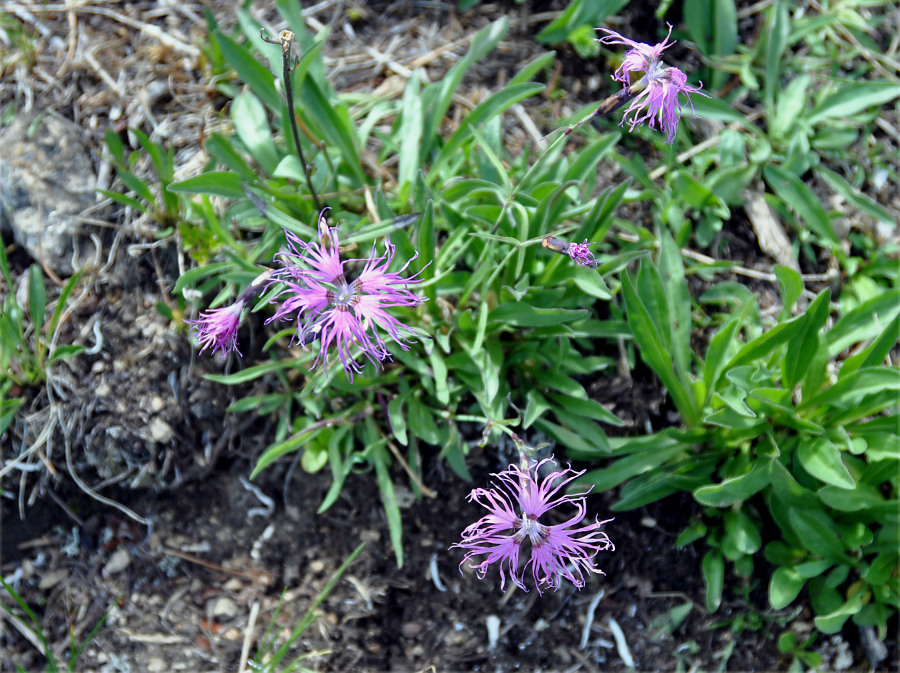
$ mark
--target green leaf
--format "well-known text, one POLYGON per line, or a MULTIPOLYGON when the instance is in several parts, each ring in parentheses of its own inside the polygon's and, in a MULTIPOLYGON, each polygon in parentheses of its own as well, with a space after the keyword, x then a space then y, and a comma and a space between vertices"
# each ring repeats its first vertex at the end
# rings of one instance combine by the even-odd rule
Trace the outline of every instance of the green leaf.
POLYGON ((328 99, 313 77, 307 77, 303 81, 295 106, 299 105, 299 112, 315 129, 327 143, 339 151, 345 166, 361 186, 367 183, 367 178, 358 154, 355 139, 356 128, 351 120, 345 103, 328 99))
POLYGON ((552 393, 548 393, 548 397, 559 405, 558 415, 562 414, 563 421, 566 414, 572 414, 610 424, 620 428, 624 425, 622 421, 598 402, 594 400, 552 393))
POLYGON ((822 178, 854 207, 873 218, 889 225, 893 225, 896 221, 894 216, 882 206, 868 196, 849 185, 843 177, 821 165, 816 167, 816 175, 822 178))
POLYGON ((402 521, 399 506, 397 501, 393 483, 390 478, 387 463, 387 457, 383 447, 378 447, 372 454, 370 458, 376 469, 376 476, 389 529, 390 538, 395 555, 398 568, 402 568, 404 561, 402 541, 402 521))
POLYGON ((655 469, 672 459, 682 454, 687 448, 677 443, 675 445, 664 448, 643 450, 615 460, 609 467, 589 471, 579 479, 577 483, 593 484, 596 491, 600 492, 609 490, 633 477, 655 469))
MULTIPOLYGON (((419 155, 419 166, 424 165, 430 161, 430 156, 436 141, 440 139, 438 130, 465 73, 495 47, 506 35, 509 29, 509 20, 506 16, 480 30, 472 39, 469 52, 439 80, 426 87, 422 97, 424 116, 423 140, 419 155)), ((436 176, 435 171, 429 174, 436 176)))
POLYGON ((776 265, 773 270, 777 278, 782 297, 782 301, 783 307, 778 321, 784 321, 790 319, 791 314, 791 310, 801 295, 804 288, 803 280, 798 272, 788 267, 776 265))
POLYGON ((212 32, 212 40, 218 45, 227 61, 250 88, 265 104, 270 110, 275 111, 279 110, 281 106, 281 100, 275 88, 274 77, 268 68, 259 63, 246 48, 235 42, 217 29, 212 32))
POLYGON ((660 235, 660 248, 658 262, 658 270, 666 297, 667 312, 669 323, 665 327, 671 335, 671 352, 679 379, 684 383, 689 382, 691 351, 690 345, 691 333, 691 303, 680 250, 667 229, 662 229, 660 235))
POLYGON ((818 236, 820 244, 828 246, 834 250, 840 250, 840 242, 832 227, 829 217, 818 196, 804 183, 791 173, 781 167, 774 164, 766 164, 763 168, 763 175, 767 183, 784 204, 796 211, 810 230, 818 236))
POLYGON ((438 176, 443 165, 458 154, 463 143, 471 136, 474 129, 496 117, 513 105, 527 98, 534 96, 545 89, 545 85, 536 83, 522 83, 507 86, 486 99, 465 116, 459 127, 453 134, 433 164, 430 175, 438 176))
POLYGON ((249 91, 245 91, 234 100, 231 110, 232 123, 238 136, 255 160, 259 163, 266 175, 273 176, 280 160, 278 152, 275 146, 270 128, 266 111, 259 99, 249 91))
POLYGON ((798 316, 797 318, 781 323, 742 347, 724 369, 730 370, 754 361, 762 359, 775 349, 788 341, 802 328, 806 316, 798 316))
POLYGON ((701 564, 702 572, 706 588, 706 607, 709 612, 715 612, 721 604, 723 586, 724 582, 724 560, 721 553, 715 549, 710 549, 704 556, 701 564))
POLYGON ((398 155, 399 164, 397 181, 401 187, 406 184, 412 182, 419 168, 419 151, 423 130, 422 107, 420 77, 420 70, 416 69, 407 81, 402 100, 399 127, 400 148, 398 155))
POLYGON ((884 363, 891 350, 900 340, 900 313, 898 313, 879 336, 868 346, 845 360, 840 369, 838 376, 842 378, 862 368, 876 367, 884 363))
POLYGON ((826 483, 844 489, 852 489, 857 485, 842 461, 840 450, 825 436, 811 438, 801 438, 797 451, 798 461, 809 474, 826 483))
POLYGON ((809 512, 790 507, 788 514, 790 522, 796 531, 800 540, 809 551, 823 559, 840 563, 846 563, 847 559, 844 553, 843 547, 837 535, 823 520, 828 515, 814 516, 814 512, 809 512))
POLYGON ((612 295, 610 290, 600 274, 594 269, 587 268, 579 266, 571 270, 574 274, 574 283, 581 291, 588 295, 601 300, 607 300, 611 299, 612 295))
POLYGON ((727 511, 723 514, 726 536, 734 547, 743 554, 754 554, 762 547, 761 533, 752 518, 742 511, 727 511))
POLYGON ((253 479, 272 463, 285 456, 301 449, 304 444, 320 433, 326 427, 321 425, 314 425, 293 435, 287 439, 272 446, 263 452, 250 476, 251 481, 253 479))
POLYGON ((842 409, 850 409, 859 405, 865 397, 882 392, 900 390, 900 369, 894 369, 882 367, 873 367, 858 370, 841 379, 834 385, 819 394, 805 400, 799 405, 798 409, 809 409, 829 405, 842 409))
POLYGON ((408 443, 407 430, 406 421, 402 411, 402 406, 409 393, 407 393, 396 397, 389 402, 387 408, 392 432, 397 441, 405 447, 408 443))
POLYGON ((856 614, 862 609, 862 592, 856 594, 839 608, 828 614, 815 617, 814 621, 819 631, 826 634, 838 633, 843 627, 848 618, 856 614))
POLYGON ((202 194, 227 198, 237 199, 245 196, 241 186, 242 180, 237 174, 230 172, 209 172, 181 181, 170 184, 167 189, 171 192, 202 194))
POLYGON ((629 325, 632 329, 642 358, 654 371, 666 387, 685 423, 690 426, 695 425, 698 419, 698 411, 694 405, 693 390, 683 385, 673 370, 667 343, 660 331, 668 328, 667 324, 657 326, 644 299, 648 299, 651 307, 660 300, 646 293, 639 297, 630 275, 626 273, 622 280, 622 293, 625 303, 629 325))
POLYGON ((890 323, 900 312, 900 290, 888 290, 880 293, 844 314, 835 324, 827 334, 830 355, 834 357, 850 346, 862 341, 874 338, 882 333, 882 326, 890 323))
POLYGON ((41 331, 43 327, 46 315, 46 289, 44 283, 44 277, 41 268, 38 264, 32 264, 29 269, 28 295, 30 316, 34 326, 34 331, 36 342, 40 339, 41 331))
POLYGON ((769 600, 771 607, 775 610, 780 610, 792 603, 802 589, 806 582, 806 578, 800 575, 795 568, 783 566, 776 569, 771 576, 768 591, 769 600))
POLYGON ((697 489, 693 493, 695 500, 702 505, 718 507, 726 507, 745 500, 767 486, 770 481, 769 473, 770 459, 756 458, 742 474, 727 478, 720 483, 703 486, 697 489))
POLYGON ((790 82, 779 95, 777 100, 774 117, 771 121, 770 130, 775 137, 786 137, 805 108, 809 99, 807 91, 811 82, 810 75, 799 75, 790 82))
POLYGON ((820 340, 819 333, 828 319, 831 294, 830 289, 826 288, 810 305, 805 314, 802 327, 790 341, 786 350, 782 371, 782 385, 788 390, 792 389, 806 373, 810 364, 818 353, 820 340))
POLYGON ((870 108, 875 108, 891 101, 900 96, 900 84, 887 81, 857 82, 845 84, 839 90, 827 97, 813 109, 807 120, 809 124, 815 124, 828 119, 844 119, 870 108))
POLYGON ((490 311, 489 321, 524 327, 538 327, 571 322, 585 318, 589 315, 587 311, 582 309, 573 310, 554 308, 537 308, 523 302, 505 302, 490 311))
POLYGON ((733 345, 736 333, 741 324, 737 318, 732 318, 717 331, 710 340, 703 366, 703 381, 707 391, 707 403, 717 389, 717 385, 725 366, 725 359, 733 345))

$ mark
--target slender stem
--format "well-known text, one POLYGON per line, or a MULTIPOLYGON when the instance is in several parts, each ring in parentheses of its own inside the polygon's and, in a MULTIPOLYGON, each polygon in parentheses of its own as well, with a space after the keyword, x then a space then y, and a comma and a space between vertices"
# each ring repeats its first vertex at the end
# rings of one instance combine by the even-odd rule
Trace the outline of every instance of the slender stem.
MULTIPOLYGON (((292 86, 290 74, 291 70, 292 52, 291 48, 295 33, 289 30, 283 30, 279 34, 282 51, 283 73, 283 85, 285 90, 289 115, 296 152, 301 162, 308 187, 317 211, 321 211, 321 205, 317 194, 313 186, 309 169, 300 141, 299 131, 295 117, 292 86)), ((268 42, 275 42, 264 37, 262 38, 268 42)))

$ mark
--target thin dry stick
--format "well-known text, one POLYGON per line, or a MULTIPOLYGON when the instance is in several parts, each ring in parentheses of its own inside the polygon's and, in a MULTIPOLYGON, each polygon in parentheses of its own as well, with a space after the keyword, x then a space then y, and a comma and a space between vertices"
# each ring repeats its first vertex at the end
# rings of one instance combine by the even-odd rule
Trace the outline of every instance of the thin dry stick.
POLYGON ((292 55, 291 48, 295 33, 289 30, 280 31, 280 42, 264 36, 264 29, 261 29, 260 34, 261 38, 268 43, 281 44, 283 65, 282 78, 287 100, 288 113, 293 135, 296 150, 302 165, 307 185, 317 211, 322 209, 316 192, 312 184, 309 168, 304 155, 300 141, 299 132, 295 116, 292 87, 290 75, 292 55))

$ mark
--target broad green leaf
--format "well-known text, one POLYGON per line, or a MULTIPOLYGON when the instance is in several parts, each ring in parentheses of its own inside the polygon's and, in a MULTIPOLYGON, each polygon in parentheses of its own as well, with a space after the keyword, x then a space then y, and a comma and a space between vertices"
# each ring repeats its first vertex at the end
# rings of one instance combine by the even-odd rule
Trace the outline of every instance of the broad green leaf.
POLYGON ((811 438, 801 438, 797 451, 797 456, 801 465, 809 474, 826 483, 845 489, 852 489, 857 485, 842 461, 840 450, 825 436, 811 438))
POLYGON ((780 610, 792 603, 802 589, 806 582, 806 578, 800 575, 795 568, 783 566, 776 568, 771 577, 768 590, 769 600, 771 607, 776 610, 780 610))
POLYGON ((599 273, 594 269, 582 267, 578 266, 572 270, 574 274, 574 283, 581 291, 588 295, 601 300, 607 300, 611 299, 612 295, 609 288, 599 273))
POLYGON ((506 16, 480 30, 472 39, 470 48, 466 55, 438 81, 431 84, 424 90, 422 98, 424 114, 423 140, 419 156, 419 166, 423 165, 430 161, 430 155, 436 143, 440 138, 438 130, 463 77, 470 67, 479 61, 497 45, 507 34, 509 27, 509 20, 506 16))
POLYGON ((318 131, 331 146, 338 149, 346 167, 360 185, 366 184, 368 180, 357 152, 355 136, 356 129, 350 117, 345 103, 328 99, 325 94, 313 78, 307 76, 304 80, 294 105, 299 107, 298 112, 318 131))
POLYGON ((703 379, 707 392, 707 403, 716 391, 717 385, 725 365, 725 359, 733 345, 735 336, 740 324, 738 318, 733 318, 720 327, 710 340, 703 366, 703 379))
POLYGON ((867 511, 874 511, 887 505, 896 511, 896 501, 892 502, 886 501, 875 487, 858 483, 855 489, 849 490, 843 487, 831 486, 826 486, 816 491, 824 504, 837 510, 846 512, 867 511))
POLYGON ((644 302, 643 297, 639 297, 629 274, 626 273, 622 281, 622 292, 628 316, 628 321, 640 349, 641 357, 653 370, 664 384, 687 425, 694 426, 698 419, 698 410, 694 408, 693 390, 684 387, 673 369, 666 341, 660 333, 659 329, 666 329, 665 325, 656 326, 650 312, 644 302))
POLYGON ((838 633, 843 627, 848 618, 858 613, 862 608, 862 591, 851 597, 843 606, 827 614, 815 617, 815 624, 818 630, 826 634, 838 633))
POLYGON ((893 225, 896 221, 896 217, 875 201, 865 194, 855 189, 841 176, 821 165, 816 168, 816 175, 821 177, 853 206, 862 212, 888 225, 893 225))
POLYGON ((653 470, 686 451, 686 447, 678 444, 664 448, 643 450, 615 460, 609 467, 589 471, 579 479, 577 483, 593 484, 598 492, 607 491, 635 476, 653 470))
POLYGON ((734 547, 743 554, 754 554, 761 548, 762 544, 760 532, 752 518, 742 511, 726 511, 723 515, 726 535, 734 547))
POLYGON ((552 393, 548 393, 548 397, 559 405, 560 411, 567 415, 572 414, 592 419, 613 425, 619 427, 623 426, 623 422, 598 402, 594 400, 552 393))
POLYGON ((429 175, 441 175, 440 170, 443 166, 447 162, 459 152, 464 141, 472 135, 472 130, 482 124, 496 117, 513 105, 544 90, 545 86, 537 83, 522 83, 507 86, 486 99, 465 116, 462 123, 441 151, 433 165, 429 175))
POLYGON ((410 393, 406 393, 393 398, 388 404, 387 409, 392 433, 395 438, 401 445, 406 446, 408 443, 406 419, 403 413, 403 404, 410 393))
POLYGON ((695 500, 702 505, 718 507, 726 507, 743 501, 764 488, 770 483, 769 470, 771 459, 756 458, 748 467, 744 473, 725 479, 721 483, 707 485, 696 489, 693 493, 695 500))
POLYGON ((46 289, 44 283, 44 277, 40 265, 36 264, 32 264, 29 268, 28 285, 28 299, 30 316, 34 326, 35 339, 37 341, 41 339, 41 332, 45 321, 46 313, 46 289))
POLYGON ((269 125, 267 112, 260 100, 249 91, 244 91, 234 100, 231 110, 232 123, 238 136, 268 177, 273 175, 279 163, 279 154, 275 146, 269 125))
POLYGON ((837 535, 829 526, 824 524, 823 518, 828 518, 824 513, 814 517, 813 512, 809 512, 795 508, 789 508, 789 519, 806 549, 823 559, 840 563, 845 563, 847 559, 844 553, 843 547, 837 535))
POLYGON ((809 101, 808 89, 812 80, 809 75, 799 75, 790 82, 777 97, 774 117, 771 122, 770 129, 773 135, 779 137, 785 137, 792 128, 809 101))

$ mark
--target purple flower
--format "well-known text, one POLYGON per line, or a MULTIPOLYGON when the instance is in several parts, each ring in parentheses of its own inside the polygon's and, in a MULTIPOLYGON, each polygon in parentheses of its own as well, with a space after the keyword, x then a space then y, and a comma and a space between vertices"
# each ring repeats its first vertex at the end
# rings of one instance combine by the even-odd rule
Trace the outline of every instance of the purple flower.
POLYGON ((506 471, 494 474, 500 482, 489 489, 475 488, 468 497, 489 511, 486 515, 463 531, 462 541, 452 546, 468 550, 460 564, 473 561, 470 566, 482 580, 491 564, 498 563, 502 590, 505 585, 507 571, 515 585, 526 591, 524 575, 529 566, 539 595, 542 586, 557 589, 564 578, 580 589, 585 583, 585 573, 605 574, 591 560, 600 551, 615 549, 605 532, 597 530, 608 521, 597 521, 578 528, 586 513, 585 497, 589 490, 577 495, 557 495, 561 489, 585 472, 569 469, 550 473, 539 482, 539 471, 543 465, 553 459, 545 459, 525 470, 512 464, 506 471), (541 518, 552 510, 563 505, 573 505, 576 511, 573 516, 563 523, 552 525, 541 522, 541 518), (519 554, 526 539, 530 544, 530 559, 519 569, 519 554), (474 562, 474 556, 487 555, 481 562, 474 562))
POLYGON ((601 28, 607 35, 597 40, 604 45, 620 44, 632 47, 626 53, 622 63, 611 77, 624 85, 630 104, 624 114, 620 125, 628 121, 630 131, 646 122, 652 129, 657 127, 666 134, 666 142, 673 144, 681 114, 680 94, 684 94, 694 110, 689 94, 696 93, 706 96, 699 89, 688 84, 686 75, 678 68, 665 66, 661 60, 662 52, 674 44, 668 41, 672 30, 670 24, 669 33, 663 42, 652 46, 625 38, 617 32, 601 28), (644 73, 633 83, 632 75, 644 73))
POLYGON ((285 231, 290 251, 278 256, 283 267, 273 274, 273 280, 285 285, 270 301, 282 300, 282 304, 270 321, 296 318, 298 325, 297 338, 304 347, 319 339, 318 353, 313 365, 326 362, 328 349, 334 343, 348 379, 352 382, 354 373, 362 372, 362 366, 354 360, 351 349, 355 344, 372 363, 379 363, 390 358, 385 341, 375 327, 379 327, 405 351, 412 330, 391 315, 386 309, 399 306, 416 306, 426 301, 406 289, 407 285, 419 282, 415 275, 405 279, 401 275, 418 255, 411 258, 397 273, 388 270, 394 258, 396 247, 386 240, 384 254, 377 257, 374 244, 369 257, 357 261, 365 262, 362 272, 352 281, 348 280, 344 261, 340 260, 338 231, 328 226, 324 217, 325 208, 319 218, 319 242, 306 243, 292 233, 285 231))
POLYGON ((594 267, 599 265, 590 249, 586 238, 581 244, 575 243, 570 243, 551 236, 546 236, 542 242, 543 247, 558 253, 567 255, 577 264, 581 266, 590 266, 594 267))
POLYGON ((237 333, 244 305, 243 298, 230 305, 209 311, 202 312, 197 320, 186 320, 185 322, 192 326, 192 333, 201 348, 201 353, 207 348, 211 348, 213 353, 220 349, 223 359, 231 349, 241 355, 237 348, 237 333))

